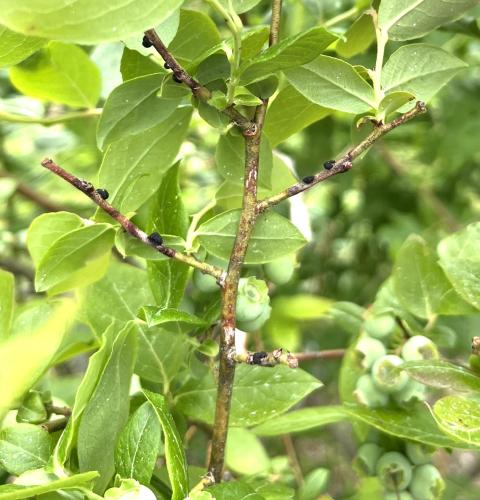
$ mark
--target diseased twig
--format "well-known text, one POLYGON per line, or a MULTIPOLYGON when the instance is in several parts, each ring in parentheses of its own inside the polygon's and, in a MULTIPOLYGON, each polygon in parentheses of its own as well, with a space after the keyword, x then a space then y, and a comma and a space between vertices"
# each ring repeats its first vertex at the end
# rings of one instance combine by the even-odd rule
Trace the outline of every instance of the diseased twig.
POLYGON ((257 352, 251 352, 247 351, 242 353, 236 353, 234 357, 235 362, 268 367, 272 367, 280 364, 284 364, 290 368, 298 368, 298 360, 295 355, 280 348, 270 352, 261 351, 257 352))
POLYGON ((346 349, 332 349, 319 351, 294 353, 293 355, 299 362, 315 360, 322 359, 338 359, 343 357, 346 353, 346 349))
POLYGON ((177 260, 198 269, 202 272, 214 276, 221 286, 223 283, 224 275, 224 271, 214 266, 198 260, 192 256, 185 254, 164 245, 160 236, 148 235, 137 226, 129 219, 122 214, 105 200, 93 186, 92 184, 78 178, 72 174, 66 171, 50 159, 44 159, 41 164, 46 168, 71 184, 91 199, 95 203, 115 220, 130 234, 145 244, 154 248, 159 252, 166 256, 177 260))
MULTIPOLYGON (((227 436, 235 370, 235 344, 236 304, 240 275, 257 215, 257 183, 259 164, 261 138, 268 100, 264 100, 261 105, 257 106, 254 119, 255 127, 243 131, 245 143, 245 161, 243 195, 241 214, 222 292, 220 354, 215 417, 213 429, 209 470, 216 482, 222 481, 227 436)), ((278 34, 280 15, 272 19, 271 30, 278 34)), ((273 4, 281 5, 280 0, 273 0, 273 4)), ((279 37, 274 37, 274 42, 279 37)))
POLYGON ((51 420, 50 420, 40 425, 40 427, 50 433, 65 429, 67 425, 69 419, 70 418, 66 416, 59 419, 51 420))
POLYGON ((394 129, 421 114, 425 113, 428 110, 423 102, 418 101, 414 108, 388 123, 377 126, 368 137, 356 146, 349 150, 346 154, 336 161, 329 161, 324 164, 326 169, 312 176, 307 177, 302 181, 297 183, 278 194, 260 201, 257 205, 257 213, 261 213, 270 207, 275 205, 316 185, 335 175, 348 171, 352 166, 352 162, 371 146, 379 139, 394 129))
MULTIPOLYGON (((178 62, 163 43, 154 29, 145 30, 145 35, 150 42, 164 60, 166 65, 173 73, 176 81, 183 83, 191 89, 193 95, 199 99, 206 102, 210 99, 211 93, 209 89, 203 86, 188 73, 178 62)), ((247 131, 251 131, 255 129, 255 124, 248 119, 235 109, 234 105, 229 105, 222 112, 229 117, 232 122, 242 130, 247 131)))

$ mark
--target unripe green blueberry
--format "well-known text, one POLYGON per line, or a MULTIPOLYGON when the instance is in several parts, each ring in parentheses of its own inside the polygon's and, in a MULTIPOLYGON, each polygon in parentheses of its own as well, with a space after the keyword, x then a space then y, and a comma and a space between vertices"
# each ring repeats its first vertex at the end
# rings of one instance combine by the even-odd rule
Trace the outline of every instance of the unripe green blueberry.
POLYGON ((271 307, 266 303, 262 312, 258 317, 251 321, 242 321, 238 323, 238 328, 246 332, 254 332, 259 330, 266 322, 270 318, 271 312, 271 307))
POLYGON ((277 285, 283 285, 289 282, 294 274, 295 266, 294 259, 290 256, 286 256, 279 259, 269 262, 264 265, 264 269, 267 279, 271 281, 277 285))
POLYGON ((388 491, 401 491, 406 489, 409 485, 412 478, 412 468, 409 462, 405 456, 398 452, 388 452, 381 456, 377 463, 376 472, 379 479, 388 491))
POLYGON ((472 370, 478 373, 480 373, 480 356, 473 354, 469 356, 469 365, 472 370))
POLYGON ((363 356, 361 362, 362 367, 366 369, 366 370, 370 369, 376 360, 386 355, 386 349, 383 343, 376 339, 367 336, 363 336, 356 344, 355 349, 358 352, 363 356))
POLYGON ((363 326, 366 333, 370 336, 379 339, 384 339, 390 335, 394 331, 395 327, 395 320, 392 315, 386 314, 380 314, 382 315, 371 316, 366 319, 363 326))
POLYGON ((359 447, 355 460, 355 462, 359 469, 365 474, 370 476, 375 474, 377 462, 380 457, 384 452, 383 448, 374 443, 365 443, 359 447))
POLYGON ((219 288, 215 278, 213 276, 203 273, 197 269, 193 272, 193 282, 198 290, 205 293, 211 293, 215 291, 219 290, 219 288))
POLYGON ((431 446, 426 444, 410 441, 406 441, 406 454, 410 460, 414 465, 421 465, 426 464, 431 462, 432 454, 435 449, 431 446))
POLYGON ((401 406, 407 406, 412 405, 420 401, 425 401, 427 389, 426 386, 416 381, 412 380, 408 380, 407 384, 398 392, 393 395, 394 400, 401 406))
POLYGON ((260 316, 269 302, 268 288, 266 283, 262 280, 259 280, 254 277, 250 277, 246 278, 241 278, 239 282, 238 293, 236 307, 237 320, 240 322, 248 321, 252 321, 260 316))
POLYGON ((410 493, 406 491, 401 491, 403 492, 391 492, 384 495, 383 499, 386 500, 414 500, 414 498, 410 493))
POLYGON ((366 374, 359 377, 353 394, 357 401, 362 404, 372 408, 384 406, 388 403, 388 395, 377 388, 374 383, 370 374, 366 374))
POLYGON ((445 486, 444 481, 438 469, 433 464, 425 464, 414 467, 410 489, 411 492, 416 499, 427 500, 435 500, 440 499, 445 486))
POLYGON ((428 338, 422 335, 416 335, 406 341, 402 348, 401 355, 405 361, 413 361, 431 359, 437 359, 439 356, 438 350, 435 344, 428 338))
POLYGON ((409 379, 408 374, 399 368, 404 362, 400 357, 393 355, 386 355, 376 360, 372 368, 372 375, 374 383, 379 390, 388 393, 393 393, 398 392, 405 387, 409 379))

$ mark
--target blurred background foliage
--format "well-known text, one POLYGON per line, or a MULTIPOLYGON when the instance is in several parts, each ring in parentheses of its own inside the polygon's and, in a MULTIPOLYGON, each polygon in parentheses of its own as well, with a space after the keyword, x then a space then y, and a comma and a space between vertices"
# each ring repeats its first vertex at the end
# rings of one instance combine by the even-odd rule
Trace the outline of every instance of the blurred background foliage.
MULTIPOLYGON (((421 234, 432 246, 449 233, 480 219, 480 162, 478 105, 480 97, 480 31, 474 19, 480 15, 480 7, 468 13, 472 17, 426 36, 424 42, 443 47, 470 65, 441 91, 429 105, 429 113, 390 134, 368 152, 347 175, 338 176, 277 209, 289 215, 310 241, 297 256, 298 264, 291 282, 271 289, 273 311, 271 321, 254 343, 260 350, 283 346, 295 352, 347 347, 350 335, 322 313, 322 306, 332 301, 349 301, 367 307, 372 303, 380 286, 389 275, 399 247, 411 233, 421 234)), ((11 112, 25 117, 60 115, 65 108, 21 95, 10 82, 8 69, 0 69, 0 267, 15 273, 19 308, 28 308, 37 298, 33 290, 33 266, 26 248, 26 231, 33 219, 44 212, 66 210, 88 218, 95 212, 89 199, 39 166, 42 158, 54 156, 57 162, 83 178, 95 180, 102 157, 96 145, 97 116, 85 117, 54 125, 19 123, 1 116, 11 112)), ((332 470, 330 493, 335 497, 353 492, 356 478, 350 464, 356 448, 347 423, 305 433, 293 440, 264 439, 264 445, 276 459, 270 463, 271 474, 298 475, 297 467, 305 471, 321 466, 332 470), (295 451, 299 463, 290 469, 287 457, 295 451)), ((350 116, 335 111, 275 147, 299 178, 317 172, 325 160, 337 157, 359 139, 350 116)), ((181 186, 188 214, 197 214, 214 195, 221 181, 214 164, 214 154, 219 135, 195 113, 188 137, 181 149, 181 186)), ((352 24, 359 1, 285 0, 282 37, 324 22, 334 31, 342 34, 352 24)), ((449 482, 445 498, 478 498, 473 485, 480 486, 480 460, 469 451, 450 454, 442 450, 436 463, 449 482)), ((103 100, 122 79, 119 68, 124 44, 114 43, 85 48, 101 72, 103 100)), ((338 401, 339 360, 310 361, 302 366, 326 383, 324 389, 309 397, 304 404, 333 404, 338 401)), ((455 341, 447 343, 446 356, 465 362, 470 351, 469 339, 480 328, 480 315, 440 320, 455 331, 455 341)), ((86 362, 82 355, 52 370, 46 383, 70 405, 86 362)), ((242 17, 245 24, 267 24, 270 6, 266 0, 242 17)), ((372 45, 350 59, 349 63, 374 67, 375 50, 372 45)), ((85 339, 85 351, 93 339, 81 324, 70 334, 85 339)), ((198 300, 198 292, 190 284, 185 303, 198 300)), ((187 1, 187 8, 204 8, 201 1, 187 1)), ((387 47, 391 54, 398 46, 393 42, 387 47)), ((235 440, 239 447, 244 440, 241 435, 235 440)), ((249 464, 237 464, 243 473, 249 464)), ((225 31, 223 24, 218 22, 219 29, 225 31)))

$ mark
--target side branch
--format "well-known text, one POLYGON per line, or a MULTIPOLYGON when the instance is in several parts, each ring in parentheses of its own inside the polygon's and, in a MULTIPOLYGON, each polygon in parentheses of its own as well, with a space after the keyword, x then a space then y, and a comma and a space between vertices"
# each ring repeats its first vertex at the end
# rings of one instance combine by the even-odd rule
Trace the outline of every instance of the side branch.
MULTIPOLYGON (((199 99, 206 102, 211 98, 211 92, 207 87, 203 86, 188 73, 177 61, 164 44, 154 29, 145 31, 145 36, 164 60, 167 68, 172 70, 175 80, 188 86, 191 90, 193 95, 199 99)), ((223 110, 223 113, 228 116, 231 121, 242 130, 252 133, 256 132, 256 125, 235 109, 234 105, 230 105, 223 110)))
POLYGON ((287 351, 283 351, 282 347, 271 352, 266 352, 262 351, 256 352, 250 352, 248 351, 236 354, 234 358, 235 362, 268 367, 272 367, 280 364, 284 364, 290 368, 298 368, 298 360, 296 356, 287 351))
POLYGON ((423 102, 418 101, 413 109, 388 123, 377 126, 369 136, 356 146, 349 150, 346 154, 336 161, 329 161, 324 164, 326 169, 312 176, 307 177, 278 194, 260 201, 256 206, 257 213, 261 213, 270 207, 275 205, 316 185, 335 175, 348 171, 352 166, 352 162, 371 146, 379 139, 394 129, 421 114, 425 113, 428 110, 423 102))
POLYGON ((199 261, 192 256, 180 252, 170 247, 164 245, 159 234, 155 237, 148 235, 129 219, 122 214, 105 200, 100 193, 101 190, 96 190, 92 184, 84 180, 78 178, 72 174, 66 171, 50 159, 44 159, 41 165, 65 180, 75 187, 83 193, 121 225, 127 232, 145 244, 154 248, 163 255, 177 260, 198 269, 202 272, 214 276, 222 286, 224 278, 224 271, 212 265, 199 261))

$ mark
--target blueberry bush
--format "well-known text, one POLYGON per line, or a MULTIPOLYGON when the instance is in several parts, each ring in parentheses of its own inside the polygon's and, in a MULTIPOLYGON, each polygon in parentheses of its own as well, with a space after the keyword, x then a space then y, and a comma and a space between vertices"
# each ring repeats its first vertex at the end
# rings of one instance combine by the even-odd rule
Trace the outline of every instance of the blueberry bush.
POLYGON ((479 117, 480 7, 477 0, 130 0, 115 2, 104 0, 0 0, 0 499, 68 499, 312 500, 316 499, 459 500, 480 499, 480 195, 479 117))

